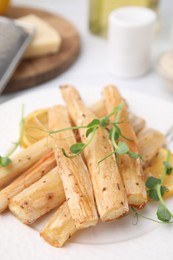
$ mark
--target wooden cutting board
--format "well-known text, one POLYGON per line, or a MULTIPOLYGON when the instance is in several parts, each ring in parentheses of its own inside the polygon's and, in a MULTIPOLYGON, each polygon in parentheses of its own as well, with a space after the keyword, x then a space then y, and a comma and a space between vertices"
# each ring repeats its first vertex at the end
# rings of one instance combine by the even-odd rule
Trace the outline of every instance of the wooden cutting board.
POLYGON ((79 34, 74 26, 69 22, 65 19, 61 17, 48 12, 36 9, 23 7, 11 7, 5 16, 15 19, 28 14, 34 14, 42 18, 47 22, 59 32, 62 38, 62 44, 60 50, 57 54, 47 56, 39 58, 35 58, 26 60, 22 60, 10 81, 4 91, 4 93, 8 93, 32 87, 36 86, 52 79, 56 77, 63 72, 69 68, 77 58, 80 51, 80 39, 79 34))

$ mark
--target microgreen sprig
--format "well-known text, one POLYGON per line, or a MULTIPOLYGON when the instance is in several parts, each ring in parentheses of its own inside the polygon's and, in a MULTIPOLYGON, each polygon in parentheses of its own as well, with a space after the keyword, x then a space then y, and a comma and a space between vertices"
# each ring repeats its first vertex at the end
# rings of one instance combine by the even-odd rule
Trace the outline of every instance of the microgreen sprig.
MULTIPOLYGON (((94 137, 96 132, 96 128, 94 128, 89 134, 91 133, 90 137, 86 143, 76 143, 72 145, 71 145, 70 149, 71 155, 67 155, 66 151, 62 148, 62 151, 64 155, 65 156, 69 158, 72 158, 80 154, 92 141, 94 137)), ((88 131, 90 128, 87 130, 88 131)), ((87 136, 87 133, 86 134, 87 136)))
MULTIPOLYGON (((122 134, 121 130, 118 125, 120 122, 119 123, 121 113, 124 105, 124 102, 122 102, 118 105, 120 106, 115 107, 114 112, 111 116, 116 113, 116 115, 114 123, 110 124, 112 125, 112 127, 109 131, 109 136, 114 149, 114 152, 111 153, 107 155, 97 163, 101 163, 104 159, 106 159, 114 154, 117 156, 117 155, 121 155, 126 154, 135 159, 140 158, 141 158, 140 155, 137 154, 131 151, 130 151, 128 146, 125 142, 119 141, 120 136, 121 137, 124 139, 132 142, 132 140, 122 134)), ((123 122, 124 124, 124 121, 123 122)))
POLYGON ((20 147, 22 139, 23 138, 24 126, 24 105, 22 105, 21 113, 20 128, 19 138, 18 138, 17 142, 15 142, 13 147, 12 148, 5 156, 1 156, 0 154, 0 166, 4 167, 10 164, 13 161, 10 158, 11 155, 15 152, 19 145, 20 147))
POLYGON ((112 116, 112 113, 107 116, 106 116, 101 119, 95 119, 91 121, 88 125, 84 126, 76 126, 75 129, 87 128, 86 129, 86 136, 88 139, 89 140, 85 143, 76 143, 72 145, 71 144, 70 150, 71 154, 69 156, 63 148, 62 151, 63 153, 66 157, 71 158, 72 158, 78 155, 83 152, 83 151, 92 141, 94 137, 99 126, 104 127, 106 127, 109 123, 109 117, 112 116))
POLYGON ((140 212, 135 209, 136 208, 131 207, 131 208, 134 213, 134 218, 136 218, 136 222, 132 224, 134 224, 134 225, 138 224, 139 217, 141 217, 147 220, 160 224, 169 224, 167 223, 172 224, 173 222, 165 222, 154 219, 151 218, 144 215, 140 212))
POLYGON ((161 221, 167 223, 173 218, 173 215, 167 207, 163 197, 164 197, 165 192, 169 191, 168 190, 166 186, 163 186, 163 183, 166 176, 171 174, 173 170, 173 167, 169 164, 171 156, 171 153, 168 149, 167 157, 165 162, 163 162, 164 168, 160 180, 159 178, 151 177, 153 176, 149 177, 148 178, 146 182, 146 186, 148 189, 148 197, 154 201, 160 201, 160 203, 157 210, 157 218, 161 221))
POLYGON ((123 135, 119 126, 118 125, 125 122, 124 120, 120 121, 119 122, 120 116, 125 102, 121 102, 119 105, 114 108, 112 112, 105 116, 100 119, 94 119, 87 125, 79 126, 75 126, 67 128, 51 131, 48 132, 50 136, 55 133, 63 132, 64 131, 73 130, 86 129, 86 134, 85 134, 87 139, 86 143, 76 143, 71 145, 69 155, 62 147, 62 151, 65 157, 72 158, 82 153, 83 151, 92 141, 93 140, 97 130, 100 127, 104 128, 109 132, 109 136, 113 146, 114 150, 113 152, 107 155, 102 159, 98 162, 98 164, 109 157, 113 154, 118 155, 124 154, 128 154, 131 158, 138 159, 139 155, 131 151, 130 151, 128 146, 125 142, 119 141, 120 136, 121 137, 129 141, 133 141, 127 137, 123 135), (116 115, 115 121, 112 123, 110 119, 113 115, 116 115))

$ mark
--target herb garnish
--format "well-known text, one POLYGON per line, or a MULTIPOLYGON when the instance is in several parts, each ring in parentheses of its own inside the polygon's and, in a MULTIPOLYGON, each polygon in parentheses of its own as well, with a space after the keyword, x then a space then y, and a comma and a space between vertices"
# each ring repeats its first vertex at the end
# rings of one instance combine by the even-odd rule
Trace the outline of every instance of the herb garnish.
POLYGON ((173 214, 171 213, 167 207, 163 198, 164 195, 166 191, 168 191, 167 187, 162 185, 166 175, 170 175, 173 169, 173 167, 169 164, 171 155, 171 153, 168 149, 167 157, 165 162, 163 162, 164 168, 160 179, 158 178, 153 177, 149 177, 146 182, 146 186, 148 189, 148 194, 149 198, 155 201, 160 201, 160 203, 157 210, 157 215, 158 219, 164 222, 168 222, 173 218, 173 214))
POLYGON ((140 212, 135 209, 136 208, 131 207, 131 209, 132 209, 134 213, 134 217, 136 218, 136 222, 132 224, 134 224, 134 225, 138 224, 139 217, 141 217, 147 220, 152 221, 156 223, 163 224, 172 224, 173 222, 168 221, 170 222, 165 222, 154 219, 151 218, 144 215, 140 212))
MULTIPOLYGON (((171 156, 171 153, 168 149, 166 160, 167 161, 163 162, 164 168, 160 178, 156 178, 152 176, 148 177, 147 182, 146 180, 146 185, 149 198, 154 201, 159 201, 160 203, 158 206, 158 208, 156 214, 158 219, 160 220, 159 223, 173 223, 173 222, 170 221, 173 219, 173 215, 167 207, 167 206, 163 198, 166 191, 167 193, 168 189, 166 186, 163 186, 163 183, 166 176, 171 174, 173 170, 173 166, 172 166, 169 164, 171 156)), ((139 217, 138 216, 138 215, 147 219, 152 220, 156 222, 159 222, 157 221, 152 219, 144 216, 137 211, 133 208, 131 209, 135 212, 135 216, 139 217)))
POLYGON ((24 124, 24 105, 22 105, 21 113, 20 128, 19 138, 18 138, 17 142, 14 143, 14 145, 10 151, 4 156, 1 156, 0 154, 0 166, 4 167, 10 164, 13 161, 10 158, 11 155, 15 152, 19 145, 20 147, 22 139, 23 138, 24 124))
MULTIPOLYGON (((118 106, 115 107, 111 113, 105 116, 100 119, 95 119, 91 121, 88 125, 80 126, 74 126, 52 131, 47 131, 49 136, 53 138, 52 134, 59 133, 65 131, 71 130, 86 129, 86 133, 87 141, 86 143, 76 143, 71 145, 70 150, 70 154, 67 154, 65 150, 62 147, 62 151, 65 157, 72 158, 82 153, 83 151, 92 141, 93 140, 97 130, 100 127, 104 128, 109 132, 109 136, 114 149, 114 151, 109 154, 108 154, 102 159, 98 162, 98 164, 100 163, 109 157, 114 154, 117 158, 117 155, 127 154, 132 158, 136 159, 141 157, 137 154, 131 151, 130 151, 128 146, 125 142, 119 141, 120 136, 121 137, 129 141, 133 141, 127 137, 123 135, 119 126, 117 125, 124 123, 125 119, 121 121, 119 121, 120 116, 125 102, 121 102, 118 106), (116 115, 115 121, 111 123, 110 117, 114 115, 116 115)), ((11 163, 11 161, 10 157, 21 143, 23 135, 24 126, 23 107, 22 109, 22 116, 20 124, 20 133, 18 141, 17 141, 12 149, 4 156, 0 156, 0 166, 6 166, 11 163)))
POLYGON ((68 153, 62 148, 63 155, 69 158, 72 158, 82 153, 83 151, 92 141, 93 140, 97 130, 100 127, 104 128, 109 132, 109 136, 114 149, 114 151, 107 155, 102 159, 98 162, 98 164, 109 157, 113 154, 118 155, 127 154, 132 158, 136 159, 141 156, 131 151, 130 151, 128 146, 125 142, 119 141, 120 136, 121 137, 129 141, 133 141, 127 137, 123 135, 119 126, 118 125, 122 123, 124 123, 124 121, 119 121, 120 116, 125 102, 121 102, 118 106, 115 107, 111 113, 105 116, 100 119, 95 119, 91 121, 88 125, 80 126, 75 126, 70 128, 66 128, 58 130, 53 131, 49 131, 49 135, 56 133, 65 131, 70 130, 74 130, 84 128, 86 129, 86 137, 88 138, 86 143, 76 143, 70 146, 70 154, 66 154, 68 153), (114 115, 116 115, 115 121, 113 123, 110 121, 110 117, 114 115))

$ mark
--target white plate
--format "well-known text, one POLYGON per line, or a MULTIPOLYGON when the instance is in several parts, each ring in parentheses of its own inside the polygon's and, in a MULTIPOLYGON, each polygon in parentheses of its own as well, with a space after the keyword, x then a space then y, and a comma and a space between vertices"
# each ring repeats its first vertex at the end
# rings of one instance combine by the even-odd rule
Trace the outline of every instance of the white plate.
MULTIPOLYGON (((172 239, 173 225, 161 225, 148 221, 144 219, 140 219, 137 225, 134 225, 135 220, 132 214, 129 216, 112 223, 99 223, 96 227, 83 230, 74 236, 70 242, 63 248, 59 249, 52 247, 42 240, 39 236, 38 230, 40 229, 42 222, 37 223, 31 227, 26 226, 21 223, 8 212, 0 215, 0 259, 5 260, 17 260, 21 259, 26 260, 34 259, 38 260, 59 259, 69 259, 73 260, 84 259, 94 259, 98 260, 103 259, 131 259, 135 260, 142 259, 154 259, 161 260, 165 258, 173 260, 172 239)), ((57 89, 51 90, 47 89, 46 91, 35 91, 10 101, 0 106, 0 154, 5 153, 10 146, 12 141, 15 141, 18 135, 18 124, 20 120, 21 106, 24 102, 25 106, 25 115, 36 109, 48 107, 57 104, 63 103, 60 93, 57 89)), ((148 126, 158 129, 165 133, 169 128, 173 122, 173 105, 163 100, 138 93, 129 91, 122 91, 123 96, 128 100, 131 110, 146 119, 148 126)), ((100 98, 101 88, 95 87, 91 88, 87 87, 82 87, 80 92, 85 101, 89 105, 100 98)), ((148 206, 144 212, 145 215, 155 217, 155 208, 148 206)), ((169 205, 173 204, 169 201, 169 205)))

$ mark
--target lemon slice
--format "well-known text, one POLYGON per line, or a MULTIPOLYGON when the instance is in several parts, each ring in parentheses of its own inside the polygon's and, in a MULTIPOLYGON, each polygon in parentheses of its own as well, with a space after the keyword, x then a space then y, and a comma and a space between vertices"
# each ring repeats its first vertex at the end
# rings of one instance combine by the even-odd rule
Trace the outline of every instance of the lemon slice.
POLYGON ((48 127, 48 109, 39 109, 41 110, 37 110, 28 115, 24 120, 24 130, 22 139, 21 146, 25 148, 38 141, 48 135, 47 133, 48 127))
MULTIPOLYGON (((166 161, 167 154, 167 150, 163 148, 161 148, 158 153, 156 157, 153 159, 150 165, 145 171, 146 181, 148 177, 151 176, 158 178, 160 178, 164 168, 163 162, 166 161)), ((168 189, 164 196, 165 198, 170 196, 173 195, 173 173, 172 171, 171 175, 166 175, 166 176, 164 180, 163 185, 167 187, 168 189)), ((173 165, 173 154, 171 154, 171 158, 169 163, 172 167, 173 165)))

